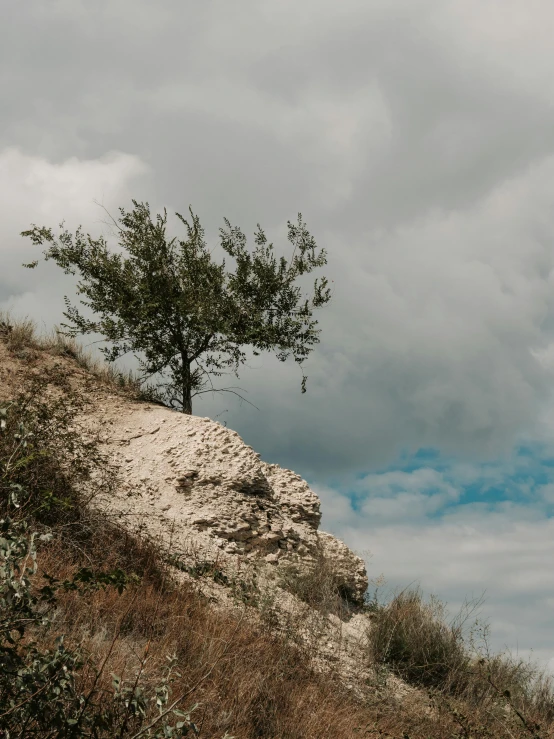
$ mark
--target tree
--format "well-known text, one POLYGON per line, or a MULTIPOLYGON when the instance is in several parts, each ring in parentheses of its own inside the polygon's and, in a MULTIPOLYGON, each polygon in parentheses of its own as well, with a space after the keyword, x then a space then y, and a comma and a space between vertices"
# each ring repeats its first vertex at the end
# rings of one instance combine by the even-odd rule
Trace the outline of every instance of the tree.
MULTIPOLYGON (((301 288, 294 284, 297 278, 327 263, 325 249, 316 252, 316 244, 298 213, 298 225, 288 222, 288 239, 294 247, 290 263, 282 256, 278 262, 259 224, 255 236, 256 248, 252 254, 247 250, 245 236, 225 218, 226 228, 220 228, 221 247, 236 261, 235 272, 226 272, 224 263, 214 263, 204 241, 204 230, 190 208, 191 224, 177 213, 178 219, 186 226, 188 238, 184 241, 167 237, 167 210, 152 219, 149 204, 134 201, 131 212, 120 208, 120 217, 113 221, 121 249, 111 253, 104 237, 94 239, 79 227, 73 237, 61 223, 57 238, 50 228, 34 226, 21 234, 36 244, 48 246, 43 253, 46 260, 53 260, 68 274, 79 274, 77 293, 85 297, 79 301, 97 316, 88 320, 65 296, 67 324, 61 324, 69 335, 94 333, 102 335, 112 346, 101 349, 109 362, 131 352, 137 353, 144 379, 160 376, 160 395, 169 406, 191 415, 193 397, 212 390, 236 393, 234 387, 214 389, 211 377, 226 374, 225 369, 230 368, 238 378, 238 368, 247 358, 242 347, 251 346, 254 354, 275 350, 278 360, 285 361, 291 354, 300 366, 319 339, 312 310, 326 304, 331 298, 327 278, 315 279, 312 297, 302 301, 301 288)), ((306 390, 307 377, 302 373, 302 393, 306 390)), ((36 267, 37 261, 23 266, 36 267)))

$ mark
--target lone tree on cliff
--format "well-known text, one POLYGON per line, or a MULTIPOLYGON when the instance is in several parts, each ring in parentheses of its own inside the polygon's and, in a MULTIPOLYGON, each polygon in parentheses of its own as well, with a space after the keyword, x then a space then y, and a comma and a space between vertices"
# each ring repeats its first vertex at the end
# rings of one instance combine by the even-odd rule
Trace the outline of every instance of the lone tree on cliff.
MULTIPOLYGON (((259 224, 255 236, 256 247, 253 253, 247 252, 245 235, 225 219, 226 229, 220 228, 221 247, 236 261, 235 272, 225 271, 225 262, 215 265, 204 241, 204 230, 190 208, 192 223, 175 214, 187 228, 188 240, 169 239, 166 233, 167 210, 153 220, 148 203, 133 202, 133 209, 128 212, 120 207, 120 218, 115 222, 121 252, 110 252, 104 238, 94 239, 79 227, 74 236, 61 226, 57 238, 50 228, 34 226, 21 234, 39 245, 47 245, 43 256, 54 261, 68 274, 80 273, 76 291, 85 298, 79 301, 97 316, 97 320, 87 320, 65 296, 67 324, 62 324, 69 335, 100 333, 112 346, 101 350, 110 362, 130 352, 138 353, 144 380, 157 375, 162 378, 160 394, 166 404, 191 415, 193 397, 212 390, 236 393, 233 388, 213 388, 211 376, 222 376, 229 367, 238 378, 238 368, 247 358, 242 348, 250 346, 256 356, 262 351, 275 351, 278 359, 284 362, 291 354, 300 366, 319 339, 312 310, 326 304, 331 298, 327 278, 315 279, 312 297, 303 301, 300 288, 294 284, 297 278, 327 263, 325 249, 316 252, 316 244, 298 213, 298 225, 288 222, 288 239, 294 247, 290 265, 283 256, 277 261, 259 224)), ((306 388, 306 376, 302 373, 302 393, 306 388)), ((24 266, 36 267, 37 261, 24 266)))

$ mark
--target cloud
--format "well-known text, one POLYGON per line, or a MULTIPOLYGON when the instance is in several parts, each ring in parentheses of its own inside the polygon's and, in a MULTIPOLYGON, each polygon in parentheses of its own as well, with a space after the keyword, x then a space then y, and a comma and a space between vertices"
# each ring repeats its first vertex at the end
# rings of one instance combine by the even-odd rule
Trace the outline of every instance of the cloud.
POLYGON ((41 257, 40 251, 20 235, 21 231, 31 227, 32 223, 56 227, 62 220, 72 230, 82 223, 85 229, 96 235, 107 230, 102 221, 108 217, 94 200, 115 213, 121 200, 129 197, 128 185, 148 170, 138 157, 114 151, 96 160, 81 160, 73 156, 58 164, 41 157, 28 155, 16 148, 7 148, 0 152, 0 196, 5 207, 5 215, 0 226, 0 249, 3 270, 0 279, 0 309, 12 311, 16 315, 28 315, 42 322, 42 327, 52 328, 53 323, 59 323, 64 306, 62 298, 64 291, 74 295, 74 280, 64 276, 55 265, 42 263, 33 273, 24 269, 21 265, 41 257))
MULTIPOLYGON (((339 232, 326 238, 335 291, 333 303, 321 314, 322 345, 307 365, 310 382, 300 410, 293 393, 284 390, 292 375, 272 379, 281 394, 278 407, 271 408, 271 446, 275 449, 275 430, 289 437, 278 448, 295 466, 303 463, 306 473, 339 473, 352 467, 369 469, 389 465, 402 448, 437 447, 447 453, 482 459, 508 455, 522 433, 539 439, 545 432, 539 419, 551 409, 552 365, 544 358, 552 349, 554 241, 554 158, 549 158, 509 181, 502 182, 473 208, 460 211, 435 211, 396 228, 360 234, 345 250, 339 232)), ((257 438, 262 436, 265 420, 253 415, 257 438)), ((260 388, 253 372, 247 380, 260 388)))
MULTIPOLYGON (((334 301, 321 312, 322 344, 306 363, 309 393, 299 398, 300 370, 263 357, 240 375, 260 413, 223 396, 201 399, 202 413, 220 413, 249 439, 261 439, 261 453, 308 474, 346 474, 351 467, 387 465, 403 447, 435 446, 464 455, 508 455, 518 433, 547 434, 536 420, 548 405, 553 366, 547 358, 552 346, 552 203, 551 112, 544 98, 522 87, 501 64, 505 39, 495 30, 489 5, 479 28, 450 4, 433 2, 351 3, 305 7, 291 23, 287 4, 244 2, 242 13, 214 1, 193 10, 171 2, 154 15, 145 2, 133 3, 126 37, 117 33, 130 6, 124 1, 87 8, 82 4, 55 3, 49 16, 34 2, 14 16, 6 47, 24 67, 26 60, 12 44, 22 26, 30 28, 35 76, 7 76, 5 93, 13 98, 3 135, 31 157, 42 157, 52 175, 73 155, 80 161, 102 161, 105 150, 127 151, 150 168, 150 178, 127 178, 128 187, 111 200, 128 206, 130 195, 185 212, 191 202, 214 245, 225 215, 251 237, 259 220, 280 252, 287 254, 286 223, 300 209, 317 240, 329 253, 328 275, 334 279, 334 301), (70 47, 53 52, 52 39, 72 24, 70 47), (190 26, 196 28, 186 45, 175 43, 190 26), (35 34, 34 13, 51 32, 35 34), (486 51, 479 33, 495 35, 486 51), (164 48, 162 55, 145 53, 145 48, 164 48), (477 63, 474 46, 484 52, 477 63)), ((69 206, 56 210, 45 192, 41 206, 18 189, 33 221, 41 208, 53 211, 49 223, 70 217, 69 206)), ((101 199, 104 186, 90 170, 86 175, 88 199, 101 199)), ((31 297, 35 286, 16 284, 30 310, 39 310, 44 300, 31 297)), ((88 211, 84 222, 98 221, 98 212, 88 211)))

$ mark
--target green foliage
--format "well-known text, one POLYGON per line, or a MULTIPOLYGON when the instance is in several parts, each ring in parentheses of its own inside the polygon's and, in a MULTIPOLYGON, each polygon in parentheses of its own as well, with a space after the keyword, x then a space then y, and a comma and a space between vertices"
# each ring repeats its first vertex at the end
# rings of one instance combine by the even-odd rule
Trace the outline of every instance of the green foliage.
MULTIPOLYGON (((297 226, 288 221, 288 239, 294 248, 290 264, 282 256, 278 261, 259 224, 255 237, 256 248, 253 253, 247 252, 245 236, 225 218, 226 229, 220 229, 221 247, 237 262, 234 273, 225 271, 225 261, 219 265, 212 261, 198 217, 191 212, 192 224, 176 214, 187 230, 187 241, 167 236, 167 212, 152 218, 148 204, 133 201, 133 211, 120 210, 120 217, 116 223, 120 251, 111 253, 104 238, 94 239, 79 228, 74 236, 64 229, 57 238, 50 228, 36 226, 22 233, 38 245, 47 245, 44 258, 53 260, 68 274, 79 274, 78 293, 84 297, 79 301, 97 316, 88 320, 66 299, 66 317, 70 323, 64 325, 70 335, 100 333, 112 346, 103 350, 107 359, 112 362, 129 352, 138 352, 144 380, 155 376, 162 377, 163 397, 166 404, 191 414, 193 396, 214 390, 210 376, 222 376, 230 368, 237 377, 239 368, 247 359, 242 347, 251 346, 254 352, 275 351, 278 359, 284 362, 290 355, 300 366, 318 340, 317 321, 312 319, 312 311, 328 302, 331 297, 327 279, 315 280, 312 297, 302 301, 301 288, 294 284, 299 277, 326 263, 326 252, 322 249, 316 255, 316 244, 299 215, 297 226)), ((305 393, 307 376, 303 375, 301 390, 305 393)), ((217 390, 237 394, 232 387, 217 390)))
POLYGON ((28 640, 28 634, 46 629, 49 624, 48 613, 40 609, 42 598, 31 593, 30 576, 36 572, 35 534, 27 532, 26 524, 5 519, 0 522, 0 606, 2 615, 0 622, 0 723, 6 737, 49 736, 76 736, 70 729, 79 708, 74 689, 73 673, 82 666, 81 655, 66 650, 61 638, 53 650, 40 649, 36 640, 28 640))

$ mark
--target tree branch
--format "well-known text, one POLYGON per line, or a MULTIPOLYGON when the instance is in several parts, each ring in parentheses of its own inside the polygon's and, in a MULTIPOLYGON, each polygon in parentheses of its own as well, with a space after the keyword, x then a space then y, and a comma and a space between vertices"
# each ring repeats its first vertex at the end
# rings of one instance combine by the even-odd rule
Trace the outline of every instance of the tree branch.
MULTIPOLYGON (((209 392, 229 392, 236 395, 240 398, 254 407, 258 410, 261 410, 257 406, 247 399, 242 397, 240 394, 229 388, 219 388, 221 389, 211 388, 213 389, 199 391, 195 393, 193 397, 197 395, 209 392)), ((247 391, 242 391, 245 392, 247 391)))

